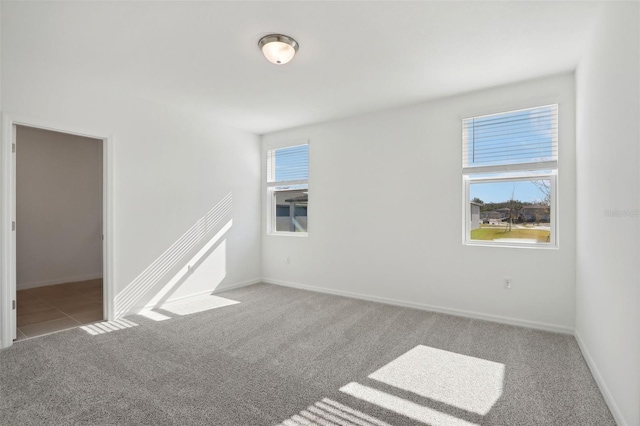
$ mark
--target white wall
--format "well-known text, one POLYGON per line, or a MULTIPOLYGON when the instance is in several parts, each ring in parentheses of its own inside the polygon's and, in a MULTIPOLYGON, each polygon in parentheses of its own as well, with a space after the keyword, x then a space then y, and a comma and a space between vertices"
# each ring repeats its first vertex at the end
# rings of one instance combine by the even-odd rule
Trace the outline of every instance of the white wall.
MULTIPOLYGON (((263 275, 267 281, 344 293, 460 313, 567 332, 573 330, 575 298, 575 103, 573 75, 567 74, 458 96, 400 109, 265 135, 262 140, 263 165, 266 150, 293 140, 310 139, 309 234, 307 238, 264 235, 262 246, 263 275), (559 156, 559 250, 466 246, 462 244, 463 208, 461 165, 461 117, 551 103, 560 103, 559 156), (513 289, 503 289, 504 276, 512 277, 513 289)), ((263 195, 263 236, 266 223, 266 195, 263 195)))
POLYGON ((258 136, 215 123, 211 118, 183 111, 179 105, 171 106, 151 102, 123 89, 117 82, 98 80, 94 73, 72 73, 83 66, 81 53, 73 60, 56 57, 56 45, 47 43, 48 31, 71 31, 91 16, 91 9, 69 8, 60 3, 48 5, 47 13, 33 13, 31 5, 15 3, 3 4, 2 87, 3 111, 16 117, 31 118, 60 130, 76 131, 89 135, 112 136, 113 154, 114 280, 117 312, 132 311, 147 304, 209 239, 232 218, 232 226, 199 262, 197 269, 175 283, 176 287, 164 293, 170 299, 257 280, 260 276, 260 160, 258 136), (178 246, 176 242, 204 217, 231 192, 233 208, 217 220, 209 221, 210 227, 205 234, 195 234, 197 244, 178 246), (26 51, 22 48, 24 40, 43 47, 42 51, 26 51), (60 27, 41 25, 56 13, 58 23, 69 23, 60 27), (167 249, 176 256, 169 261, 158 262, 167 249), (160 264, 172 266, 167 269, 159 268, 160 264))
POLYGON ((16 220, 19 225, 16 235, 17 260, 16 271, 18 289, 98 278, 102 276, 101 230, 102 226, 102 141, 83 137, 28 127, 17 126, 16 181, 17 192, 16 203, 16 220))
POLYGON ((640 88, 639 3, 612 2, 606 5, 576 74, 577 112, 577 228, 588 231, 577 234, 577 290, 576 335, 619 425, 640 425, 640 220, 639 213, 640 153, 639 146, 640 88))

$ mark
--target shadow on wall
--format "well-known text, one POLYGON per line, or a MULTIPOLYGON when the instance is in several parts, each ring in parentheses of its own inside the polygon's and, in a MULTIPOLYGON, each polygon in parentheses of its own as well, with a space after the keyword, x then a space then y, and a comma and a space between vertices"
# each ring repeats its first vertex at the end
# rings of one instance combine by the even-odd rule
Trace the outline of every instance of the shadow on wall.
POLYGON ((232 209, 232 192, 228 194, 201 218, 160 256, 154 261, 123 290, 115 298, 115 319, 130 313, 134 309, 149 309, 163 305, 180 287, 195 270, 213 253, 217 261, 215 277, 211 281, 211 291, 220 284, 226 275, 226 245, 223 237, 232 225, 231 213, 232 209))

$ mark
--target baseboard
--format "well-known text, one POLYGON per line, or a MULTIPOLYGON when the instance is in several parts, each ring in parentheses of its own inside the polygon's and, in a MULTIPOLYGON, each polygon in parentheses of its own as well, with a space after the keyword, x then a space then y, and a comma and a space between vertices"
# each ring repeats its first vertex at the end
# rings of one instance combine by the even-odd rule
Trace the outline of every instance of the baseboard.
POLYGON ((261 282, 277 285, 346 297, 398 306, 411 308, 463 317, 483 320, 552 332, 566 334, 573 334, 573 328, 564 326, 501 316, 456 309, 433 305, 411 302, 389 298, 366 295, 358 293, 349 292, 289 282, 268 278, 263 278, 261 282))
POLYGON ((16 284, 16 290, 22 290, 40 287, 67 283, 84 281, 102 278, 102 273, 93 273, 95 274, 90 274, 78 276, 62 278, 28 283, 16 284))
MULTIPOLYGON (((210 289, 196 293, 169 299, 162 304, 164 305, 170 305, 185 300, 205 295, 218 294, 223 292, 248 286, 262 282, 262 280, 258 278, 228 285, 221 288, 217 288, 212 290, 210 289)), ((131 309, 124 315, 121 317, 126 317, 130 315, 134 315, 146 311, 159 308, 154 304, 149 304, 144 306, 131 309)))
POLYGON ((219 288, 219 287, 215 289, 212 293, 212 294, 216 294, 240 288, 245 287, 263 282, 264 281, 260 278, 256 278, 256 279, 249 280, 242 282, 233 284, 219 288))
POLYGON ((575 330, 574 335, 584 358, 603 396, 605 401, 615 420, 618 426, 626 426, 628 425, 613 398, 601 374, 598 369, 596 364, 577 330, 575 330))

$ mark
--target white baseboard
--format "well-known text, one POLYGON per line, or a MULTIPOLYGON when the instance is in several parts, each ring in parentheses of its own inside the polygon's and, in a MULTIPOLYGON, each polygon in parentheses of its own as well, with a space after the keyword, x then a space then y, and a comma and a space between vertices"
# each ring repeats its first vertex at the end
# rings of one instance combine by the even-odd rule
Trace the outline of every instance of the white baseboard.
POLYGON ((22 290, 40 287, 67 283, 84 281, 102 278, 102 273, 94 273, 85 275, 69 277, 55 279, 36 282, 16 284, 16 290, 22 290))
MULTIPOLYGON (((162 304, 164 305, 169 305, 181 301, 205 295, 218 294, 227 291, 248 286, 262 282, 262 280, 258 278, 237 283, 226 285, 222 288, 218 287, 214 289, 210 289, 203 291, 187 295, 169 299, 162 304)), ((158 308, 156 304, 147 304, 147 305, 130 309, 126 314, 122 315, 122 317, 126 317, 130 315, 134 315, 146 311, 158 308)))
POLYGON ((613 398, 601 374, 598 369, 596 364, 577 330, 575 330, 574 334, 579 347, 594 378, 618 426, 626 426, 628 425, 613 398))
POLYGON ((358 293, 349 292, 289 282, 268 278, 263 278, 262 282, 283 286, 358 299, 405 307, 469 318, 477 319, 518 326, 564 334, 573 334, 573 328, 564 326, 495 315, 456 309, 433 305, 411 302, 389 298, 366 295, 358 293))
POLYGON ((215 289, 212 293, 213 294, 217 294, 223 292, 232 290, 252 285, 257 284, 262 282, 264 281, 260 278, 256 278, 256 279, 249 280, 242 282, 228 285, 221 288, 219 287, 215 289))

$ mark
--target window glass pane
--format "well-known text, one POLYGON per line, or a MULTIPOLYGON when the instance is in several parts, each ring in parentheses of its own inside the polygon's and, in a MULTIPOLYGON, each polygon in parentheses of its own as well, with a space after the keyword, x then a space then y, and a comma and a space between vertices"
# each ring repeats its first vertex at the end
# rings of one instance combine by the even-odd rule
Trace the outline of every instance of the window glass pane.
POLYGON ((308 189, 283 190, 274 190, 275 218, 274 228, 278 232, 307 232, 308 189))
POLYGON ((475 117, 463 120, 463 167, 506 165, 510 164, 543 162, 557 159, 557 104, 548 106, 539 107, 491 115, 475 117))
POLYGON ((470 199, 469 207, 470 211, 470 240, 479 240, 512 243, 533 243, 548 244, 553 240, 551 234, 551 190, 552 180, 541 178, 539 179, 484 182, 472 182, 469 189, 470 199))
POLYGON ((280 182, 302 180, 308 179, 308 152, 309 146, 305 144, 297 146, 278 149, 269 151, 268 156, 268 161, 267 176, 268 182, 280 182))

